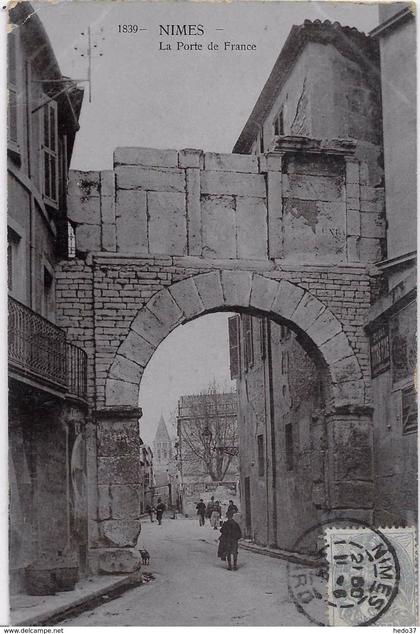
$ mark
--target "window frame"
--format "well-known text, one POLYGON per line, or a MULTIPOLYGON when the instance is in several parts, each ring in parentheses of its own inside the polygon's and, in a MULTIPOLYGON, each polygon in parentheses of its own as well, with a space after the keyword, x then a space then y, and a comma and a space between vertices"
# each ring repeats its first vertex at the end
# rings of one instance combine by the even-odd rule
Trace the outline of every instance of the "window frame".
POLYGON ((17 35, 13 30, 7 34, 7 88, 8 92, 7 101, 7 148, 12 157, 20 160, 19 125, 18 98, 17 100, 18 88, 17 38, 17 35), (14 110, 15 132, 13 139, 11 135, 11 96, 14 95, 14 110))
POLYGON ((265 457, 264 444, 265 446, 264 438, 264 434, 258 434, 257 437, 257 455, 258 473, 258 477, 264 477, 265 473, 265 457))
POLYGON ((41 150, 41 188, 43 199, 47 204, 55 209, 59 209, 59 153, 58 149, 59 145, 58 140, 58 103, 54 100, 49 100, 40 110, 40 128, 41 132, 40 136, 41 150), (46 163, 48 166, 48 192, 46 188, 47 173, 46 175, 46 163), (54 194, 53 198, 50 194, 54 194), (53 126, 50 125, 53 121, 53 126), (51 143, 52 138, 54 142, 51 143), (52 175, 54 171, 54 178, 52 175))
POLYGON ((245 370, 248 371, 254 364, 254 352, 253 329, 253 323, 252 316, 245 314, 242 318, 242 331, 244 343, 244 360, 245 370))

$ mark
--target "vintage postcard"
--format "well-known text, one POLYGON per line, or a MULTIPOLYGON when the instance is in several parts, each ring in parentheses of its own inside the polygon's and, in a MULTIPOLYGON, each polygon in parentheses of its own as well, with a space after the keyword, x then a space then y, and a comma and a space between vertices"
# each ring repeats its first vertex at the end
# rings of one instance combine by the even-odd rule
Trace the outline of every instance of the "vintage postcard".
POLYGON ((9 624, 26 626, 392 626, 413 632, 418 621, 417 585, 416 175, 416 16, 412 3, 292 2, 22 1, 7 5, 7 249, 9 408, 9 624))

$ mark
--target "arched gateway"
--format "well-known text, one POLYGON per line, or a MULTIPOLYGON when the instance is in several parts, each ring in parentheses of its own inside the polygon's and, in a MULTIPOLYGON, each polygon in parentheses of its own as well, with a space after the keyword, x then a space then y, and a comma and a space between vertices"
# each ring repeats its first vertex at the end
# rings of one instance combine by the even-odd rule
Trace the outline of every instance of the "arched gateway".
POLYGON ((70 185, 69 214, 75 224, 77 259, 63 262, 57 281, 59 318, 75 339, 82 340, 89 353, 89 391, 92 419, 88 427, 91 567, 102 572, 133 571, 139 563, 134 548, 140 530, 138 488, 140 482, 138 420, 142 413, 138 406, 139 387, 144 369, 158 345, 177 326, 210 312, 236 311, 268 316, 298 332, 305 346, 315 355, 328 378, 329 401, 325 413, 325 499, 317 505, 316 515, 320 520, 332 514, 370 519, 372 508, 372 444, 368 344, 363 327, 370 301, 369 261, 375 258, 373 240, 362 233, 366 224, 360 201, 364 187, 359 178, 361 172, 350 142, 324 144, 308 139, 285 138, 278 151, 259 157, 253 156, 205 154, 191 149, 179 152, 126 148, 115 151, 113 172, 73 174, 70 185))

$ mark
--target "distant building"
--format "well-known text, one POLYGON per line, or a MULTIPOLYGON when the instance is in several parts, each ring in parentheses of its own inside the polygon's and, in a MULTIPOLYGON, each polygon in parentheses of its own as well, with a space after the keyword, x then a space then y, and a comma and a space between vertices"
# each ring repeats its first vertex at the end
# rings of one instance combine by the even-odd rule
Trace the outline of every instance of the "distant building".
MULTIPOLYGON (((20 2, 8 10, 11 29, 7 36, 8 56, 8 116, 7 139, 8 169, 8 202, 7 241, 9 331, 8 347, 9 381, 10 593, 25 591, 47 594, 72 587, 78 575, 86 573, 88 542, 86 451, 87 363, 85 351, 68 342, 66 331, 55 324, 60 315, 56 303, 56 269, 58 262, 72 256, 72 229, 68 222, 66 201, 67 177, 84 93, 62 75, 48 37, 36 12, 28 2, 20 2)), ((77 292, 67 290, 68 302, 73 302, 77 292)))
POLYGON ((181 473, 183 484, 194 482, 213 482, 230 480, 237 481, 239 474, 238 458, 237 421, 237 393, 221 393, 211 390, 207 393, 181 396, 178 402, 177 428, 178 432, 178 462, 181 473))
POLYGON ((155 484, 153 461, 153 454, 152 450, 149 446, 142 443, 140 447, 140 460, 141 480, 140 503, 140 513, 142 514, 146 512, 147 506, 152 506, 154 502, 153 503, 155 484))
POLYGON ((155 487, 154 490, 154 502, 155 504, 160 496, 167 506, 177 505, 178 497, 179 479, 178 475, 176 457, 176 439, 170 436, 167 425, 163 416, 161 415, 153 442, 154 470, 155 487))

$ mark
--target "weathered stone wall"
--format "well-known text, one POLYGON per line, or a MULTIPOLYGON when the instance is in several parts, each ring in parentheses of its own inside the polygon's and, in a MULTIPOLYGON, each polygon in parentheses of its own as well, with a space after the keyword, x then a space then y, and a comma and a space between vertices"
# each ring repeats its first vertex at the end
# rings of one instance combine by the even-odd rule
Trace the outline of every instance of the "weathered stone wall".
MULTIPOLYGON (((140 326, 133 321, 140 309, 146 305, 154 294, 181 280, 196 278, 198 285, 219 279, 219 269, 226 270, 226 275, 220 277, 220 292, 219 305, 209 306, 209 309, 224 309, 226 304, 235 305, 235 299, 228 303, 225 299, 230 294, 229 271, 234 275, 241 271, 244 282, 251 284, 252 274, 276 281, 287 280, 308 291, 322 303, 305 327, 311 335, 311 326, 322 308, 326 306, 337 319, 351 346, 349 354, 354 353, 363 374, 364 381, 355 386, 354 398, 359 402, 369 402, 368 388, 370 379, 367 340, 363 326, 370 299, 369 277, 364 267, 355 265, 327 267, 300 266, 290 267, 273 264, 259 265, 251 261, 207 260, 196 258, 176 258, 123 256, 102 253, 92 256, 90 265, 76 260, 62 262, 57 275, 57 307, 60 325, 67 326, 70 337, 84 342, 89 356, 89 383, 91 400, 95 395, 97 408, 105 405, 105 386, 108 377, 108 389, 118 395, 118 404, 137 403, 139 384, 144 367, 160 341, 159 333, 165 326, 159 322, 159 306, 151 306, 147 312, 151 327, 149 333, 138 333, 140 326), (199 278, 195 276, 211 272, 215 278, 199 278), (86 290, 88 273, 93 294, 86 290), (142 343, 143 359, 139 353, 138 342, 142 343), (67 297, 68 292, 75 293, 71 298, 67 297)), ((183 313, 169 293, 167 310, 174 318, 174 325, 194 316, 183 313)), ((188 283, 191 303, 201 298, 194 281, 188 283)), ((350 371, 353 380, 362 378, 357 369, 355 374, 350 371)), ((206 306, 200 303, 200 312, 204 314, 206 306)))
POLYGON ((69 217, 76 227, 76 248, 80 254, 99 251, 174 256, 186 255, 210 258, 265 260, 279 258, 296 261, 315 262, 365 262, 380 259, 385 227, 382 215, 382 191, 369 187, 361 164, 352 157, 354 146, 350 141, 324 144, 301 137, 286 137, 277 143, 276 152, 260 156, 205 153, 198 150, 166 151, 138 148, 119 148, 114 153, 114 171, 96 172, 71 172, 69 188, 69 217))

